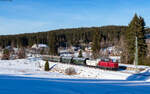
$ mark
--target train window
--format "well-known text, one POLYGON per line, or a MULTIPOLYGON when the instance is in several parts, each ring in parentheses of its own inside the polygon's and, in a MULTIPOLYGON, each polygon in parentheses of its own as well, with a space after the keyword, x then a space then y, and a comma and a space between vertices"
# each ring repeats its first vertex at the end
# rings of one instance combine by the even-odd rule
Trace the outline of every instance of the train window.
POLYGON ((105 59, 101 59, 101 61, 105 61, 105 59))
POLYGON ((109 59, 105 59, 105 62, 109 62, 111 60, 109 59))
POLYGON ((109 62, 111 60, 108 58, 104 58, 106 59, 101 59, 101 61, 105 62, 109 62))

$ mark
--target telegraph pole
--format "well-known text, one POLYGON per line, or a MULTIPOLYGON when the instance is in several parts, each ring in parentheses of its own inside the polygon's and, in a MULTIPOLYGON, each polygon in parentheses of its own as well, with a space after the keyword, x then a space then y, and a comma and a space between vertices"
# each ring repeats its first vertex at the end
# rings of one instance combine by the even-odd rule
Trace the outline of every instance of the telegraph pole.
POLYGON ((138 59, 138 40, 136 35, 135 47, 136 46, 135 59, 134 65, 136 66, 136 71, 137 71, 138 59))

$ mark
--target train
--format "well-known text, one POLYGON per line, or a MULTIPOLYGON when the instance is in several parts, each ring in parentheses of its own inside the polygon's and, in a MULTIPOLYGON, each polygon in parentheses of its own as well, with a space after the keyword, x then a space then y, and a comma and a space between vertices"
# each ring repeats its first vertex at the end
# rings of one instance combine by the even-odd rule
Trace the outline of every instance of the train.
POLYGON ((119 65, 118 62, 115 61, 115 62, 112 60, 108 58, 101 58, 100 60, 96 61, 94 59, 94 62, 90 62, 93 61, 88 59, 90 58, 83 58, 73 57, 59 56, 43 56, 42 59, 46 61, 57 62, 59 62, 69 64, 81 65, 86 66, 90 66, 98 68, 106 69, 111 70, 118 70, 119 69, 119 65))
POLYGON ((115 62, 111 59, 107 58, 103 58, 105 59, 101 59, 98 63, 98 66, 102 67, 101 68, 113 70, 118 70, 119 66, 118 62, 116 60, 115 62))

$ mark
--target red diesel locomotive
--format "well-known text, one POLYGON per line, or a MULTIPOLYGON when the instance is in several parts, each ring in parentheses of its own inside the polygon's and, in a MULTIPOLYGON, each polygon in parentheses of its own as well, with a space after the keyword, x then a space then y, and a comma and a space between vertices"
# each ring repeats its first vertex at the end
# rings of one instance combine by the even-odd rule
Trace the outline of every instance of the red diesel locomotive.
POLYGON ((102 60, 98 62, 98 67, 104 68, 105 69, 118 70, 119 66, 118 67, 118 62, 113 62, 113 60, 109 59, 100 59, 102 60))

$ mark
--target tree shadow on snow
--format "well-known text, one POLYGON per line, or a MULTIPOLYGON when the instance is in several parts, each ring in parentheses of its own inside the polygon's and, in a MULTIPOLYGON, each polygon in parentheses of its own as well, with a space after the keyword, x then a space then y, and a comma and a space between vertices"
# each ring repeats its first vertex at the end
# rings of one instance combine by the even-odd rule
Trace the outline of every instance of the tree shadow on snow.
POLYGON ((125 80, 132 81, 145 81, 149 79, 150 79, 150 69, 148 69, 148 70, 142 73, 137 73, 130 76, 125 80))

